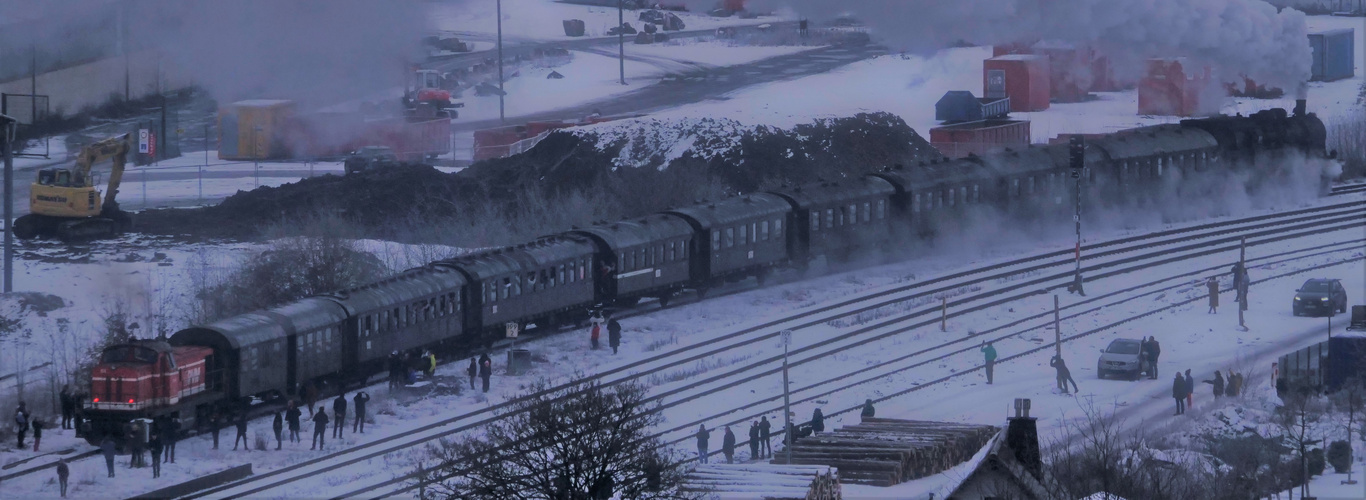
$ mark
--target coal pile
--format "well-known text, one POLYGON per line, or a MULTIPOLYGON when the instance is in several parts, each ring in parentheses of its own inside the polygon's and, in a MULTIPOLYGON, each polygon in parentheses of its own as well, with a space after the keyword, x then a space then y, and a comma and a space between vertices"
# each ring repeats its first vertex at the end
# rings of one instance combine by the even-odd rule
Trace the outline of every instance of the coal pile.
MULTIPOLYGON (((483 233, 497 233, 510 241, 479 239, 479 244, 508 244, 598 219, 634 216, 710 199, 819 181, 859 176, 898 163, 908 163, 940 157, 927 141, 894 114, 878 113, 818 121, 786 129, 762 126, 748 127, 725 120, 658 121, 646 120, 625 121, 553 133, 532 149, 517 156, 481 162, 455 175, 421 165, 409 165, 345 176, 327 175, 277 187, 265 187, 237 193, 212 208, 149 210, 136 217, 138 232, 208 238, 253 239, 266 227, 288 230, 291 222, 306 221, 320 215, 341 217, 359 229, 357 236, 406 240, 421 239, 420 232, 395 233, 398 227, 454 225, 474 228, 484 223, 483 233), (543 228, 527 221, 544 221, 543 228)), ((457 245, 470 242, 438 241, 457 245)))

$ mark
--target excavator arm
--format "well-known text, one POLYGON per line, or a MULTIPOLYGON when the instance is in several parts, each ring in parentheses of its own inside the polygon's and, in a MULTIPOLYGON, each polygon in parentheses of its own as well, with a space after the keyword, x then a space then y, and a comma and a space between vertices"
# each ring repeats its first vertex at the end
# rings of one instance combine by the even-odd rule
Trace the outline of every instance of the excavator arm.
MULTIPOLYGON (((130 136, 125 135, 107 140, 119 139, 118 144, 112 147, 112 154, 108 155, 112 158, 112 168, 104 200, 101 209, 102 214, 109 216, 120 212, 116 197, 120 187, 127 160, 127 154, 130 148, 127 140, 130 136)), ((86 167, 88 176, 89 167, 86 167)))
POLYGON ((123 134, 93 143, 83 148, 78 155, 74 172, 81 178, 89 180, 93 165, 105 159, 113 158, 118 169, 122 171, 122 163, 126 162, 126 156, 129 149, 128 141, 130 134, 123 134))

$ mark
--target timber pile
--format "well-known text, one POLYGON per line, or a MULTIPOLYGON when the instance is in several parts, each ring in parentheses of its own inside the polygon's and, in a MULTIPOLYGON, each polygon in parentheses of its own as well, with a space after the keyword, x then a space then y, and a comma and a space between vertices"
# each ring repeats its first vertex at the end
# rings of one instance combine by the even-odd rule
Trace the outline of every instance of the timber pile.
POLYGON ((838 472, 833 467, 805 465, 778 465, 758 463, 754 464, 718 464, 700 465, 685 477, 682 491, 708 493, 707 498, 719 498, 725 500, 841 500, 841 495, 838 472))
MULTIPOLYGON (((792 447, 792 465, 826 465, 838 468, 842 481, 879 486, 889 486, 939 473, 968 460, 1000 431, 996 426, 875 418, 864 418, 861 424, 845 427, 830 433, 798 439, 792 447)), ((772 463, 786 463, 787 453, 778 451, 772 463)))

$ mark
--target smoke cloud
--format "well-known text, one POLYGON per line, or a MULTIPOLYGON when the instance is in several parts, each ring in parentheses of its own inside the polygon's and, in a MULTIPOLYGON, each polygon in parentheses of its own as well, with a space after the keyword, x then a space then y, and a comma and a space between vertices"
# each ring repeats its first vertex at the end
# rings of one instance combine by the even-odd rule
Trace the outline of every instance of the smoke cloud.
POLYGON ((119 0, 0 0, 0 23, 14 19, 26 20, 6 27, 6 43, 19 43, 15 31, 25 31, 21 38, 35 41, 44 60, 120 56, 122 51, 161 58, 167 66, 187 74, 188 79, 205 88, 222 103, 246 98, 279 98, 299 100, 304 106, 327 104, 402 85, 407 65, 420 59, 420 38, 428 32, 424 4, 418 0, 119 0), (92 55, 91 46, 100 48, 92 55))
POLYGON ((751 0, 751 9, 792 8, 799 14, 818 21, 849 14, 869 24, 878 38, 896 49, 926 53, 963 41, 980 45, 1044 39, 1089 44, 1111 58, 1117 68, 1133 72, 1142 71, 1141 60, 1151 57, 1187 57, 1216 68, 1222 80, 1237 81, 1240 75, 1290 91, 1310 77, 1311 55, 1304 13, 1291 9, 1280 10, 1263 0, 963 0, 950 2, 935 0, 853 0, 834 2, 827 0, 751 0))

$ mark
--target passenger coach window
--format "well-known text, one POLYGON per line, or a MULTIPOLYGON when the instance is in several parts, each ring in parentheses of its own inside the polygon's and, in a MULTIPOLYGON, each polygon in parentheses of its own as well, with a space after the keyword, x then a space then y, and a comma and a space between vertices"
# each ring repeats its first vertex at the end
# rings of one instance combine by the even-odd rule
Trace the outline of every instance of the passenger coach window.
POLYGON ((726 248, 730 248, 734 246, 734 228, 725 228, 725 236, 724 243, 726 248))
POLYGON ((783 220, 779 219, 774 220, 773 233, 774 238, 778 238, 781 237, 782 229, 782 221, 783 220))
POLYGON ((870 203, 866 202, 863 205, 863 222, 870 222, 871 216, 870 203))
POLYGON ((671 241, 668 243, 667 258, 670 261, 674 261, 676 257, 676 251, 675 246, 676 242, 671 241))
POLYGON ((858 221, 858 217, 857 204, 850 204, 849 207, 849 220, 850 224, 856 224, 858 221))
POLYGON ((753 222, 750 225, 750 243, 754 243, 758 241, 758 236, 757 223, 753 222))
POLYGON ((883 220, 886 216, 886 200, 877 200, 877 214, 876 216, 878 220, 883 220))
POLYGON ((761 222, 760 226, 761 236, 760 240, 765 241, 769 240, 769 232, 770 228, 769 225, 769 221, 766 220, 761 222))
POLYGON ((974 184, 972 194, 973 192, 973 202, 981 202, 979 187, 978 185, 974 184))
POLYGON ((739 233, 738 244, 744 245, 746 241, 747 237, 747 226, 742 223, 739 227, 739 233))
POLYGON ((713 250, 720 250, 720 230, 714 230, 712 234, 712 246, 713 250))
POLYGON ((948 206, 953 207, 955 206, 955 201, 956 199, 955 194, 956 194, 954 189, 950 188, 948 191, 948 206))
POLYGON ((914 194, 913 197, 913 204, 912 202, 913 213, 919 213, 921 210, 921 198, 919 194, 914 194))
POLYGON ((811 225, 812 232, 820 230, 820 215, 819 211, 812 210, 810 215, 811 225))
POLYGON ((834 209, 827 209, 826 212, 825 228, 834 228, 834 209))

